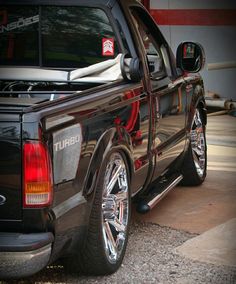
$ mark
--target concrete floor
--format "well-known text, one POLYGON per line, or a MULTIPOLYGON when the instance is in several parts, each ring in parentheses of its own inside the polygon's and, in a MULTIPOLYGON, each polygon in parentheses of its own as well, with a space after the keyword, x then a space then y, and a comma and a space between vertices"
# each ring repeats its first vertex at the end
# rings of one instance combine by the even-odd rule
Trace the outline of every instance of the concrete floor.
MULTIPOLYGON (((162 226, 167 226, 178 230, 182 230, 193 233, 201 234, 213 228, 216 228, 216 232, 222 229, 220 225, 236 217, 236 118, 228 115, 221 116, 212 116, 208 118, 207 133, 208 155, 208 160, 207 177, 204 183, 198 187, 184 187, 178 186, 163 199, 152 211, 145 215, 141 215, 137 213, 134 214, 134 218, 141 221, 149 222, 158 224, 162 226)), ((225 228, 225 234, 228 235, 230 230, 232 240, 227 242, 229 252, 233 250, 236 252, 236 244, 235 230, 236 222, 231 221, 225 228)), ((224 252, 222 246, 222 261, 219 260, 219 265, 230 262, 236 266, 236 253, 233 262, 231 257, 224 252)), ((213 240, 214 233, 211 233, 209 241, 208 234, 206 242, 218 244, 217 240, 213 240)), ((199 252, 199 259, 204 258, 199 252)), ((219 238, 219 234, 215 233, 216 238, 219 238)), ((192 244, 196 249, 196 242, 192 244)), ((208 245, 203 242, 203 247, 208 245)), ((192 259, 197 259, 195 254, 192 259)), ((217 247, 217 254, 219 252, 217 247)))
POLYGON ((194 260, 218 265, 231 266, 236 267, 236 242, 235 238, 236 234, 236 217, 230 220, 209 230, 198 236, 194 238, 190 239, 180 246, 175 249, 176 253, 194 260))

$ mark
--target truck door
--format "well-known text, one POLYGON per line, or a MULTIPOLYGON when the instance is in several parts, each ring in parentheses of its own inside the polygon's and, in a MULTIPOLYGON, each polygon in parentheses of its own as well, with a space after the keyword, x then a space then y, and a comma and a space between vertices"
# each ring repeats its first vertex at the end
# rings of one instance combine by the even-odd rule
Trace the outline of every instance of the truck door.
POLYGON ((149 70, 149 79, 152 101, 152 111, 153 117, 152 121, 153 125, 152 130, 152 149, 153 156, 157 159, 153 177, 156 178, 165 172, 171 163, 183 152, 185 144, 185 138, 186 134, 185 130, 186 118, 186 93, 185 91, 186 85, 182 77, 177 75, 176 70, 173 65, 174 58, 168 45, 154 22, 147 12, 140 7, 136 6, 130 8, 133 20, 140 37, 146 57, 149 70))

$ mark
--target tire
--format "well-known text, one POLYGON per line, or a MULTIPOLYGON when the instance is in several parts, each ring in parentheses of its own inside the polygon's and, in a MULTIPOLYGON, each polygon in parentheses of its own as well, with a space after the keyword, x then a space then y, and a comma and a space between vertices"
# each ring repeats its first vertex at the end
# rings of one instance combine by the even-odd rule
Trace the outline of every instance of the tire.
POLYGON ((191 127, 190 134, 190 140, 187 152, 184 160, 182 169, 183 179, 181 182, 182 185, 194 186, 202 184, 205 179, 206 175, 207 159, 207 149, 205 131, 206 128, 203 122, 201 114, 198 108, 196 108, 191 127))
POLYGON ((131 203, 130 196, 130 181, 127 163, 122 153, 115 151, 108 154, 101 167, 100 173, 90 218, 89 226, 87 236, 82 251, 74 260, 73 266, 77 265, 77 270, 83 273, 91 275, 104 275, 114 273, 121 265, 125 252, 127 243, 130 220, 131 203))

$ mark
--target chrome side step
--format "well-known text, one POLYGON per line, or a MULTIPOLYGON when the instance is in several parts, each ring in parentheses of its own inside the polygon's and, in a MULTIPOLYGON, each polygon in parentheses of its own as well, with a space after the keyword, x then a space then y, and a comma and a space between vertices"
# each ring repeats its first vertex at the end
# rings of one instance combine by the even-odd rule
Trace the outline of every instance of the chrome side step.
POLYGON ((157 186, 151 191, 149 195, 148 195, 142 200, 138 203, 137 208, 136 208, 139 213, 144 213, 142 214, 149 212, 160 200, 180 182, 183 178, 183 176, 181 175, 176 175, 169 180, 163 183, 157 184, 157 186))

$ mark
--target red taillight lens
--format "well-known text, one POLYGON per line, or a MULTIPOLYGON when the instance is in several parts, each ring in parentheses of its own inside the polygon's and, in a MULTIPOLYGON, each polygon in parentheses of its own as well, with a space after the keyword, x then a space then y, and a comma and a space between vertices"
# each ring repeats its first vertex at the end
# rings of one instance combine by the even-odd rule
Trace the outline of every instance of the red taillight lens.
POLYGON ((28 207, 32 208, 37 207, 42 207, 49 206, 52 201, 52 173, 50 157, 46 148, 42 143, 38 142, 26 142, 24 145, 23 152, 24 180, 23 178, 24 193, 23 204, 24 202, 24 207, 28 207))

